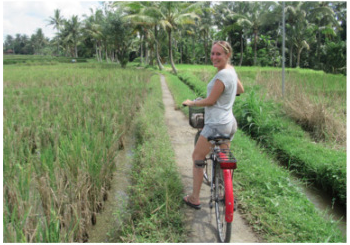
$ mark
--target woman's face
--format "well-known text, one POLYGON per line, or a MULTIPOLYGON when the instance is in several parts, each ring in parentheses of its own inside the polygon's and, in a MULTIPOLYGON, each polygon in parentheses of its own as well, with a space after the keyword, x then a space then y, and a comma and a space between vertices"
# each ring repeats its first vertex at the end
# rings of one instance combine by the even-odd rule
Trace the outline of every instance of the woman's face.
POLYGON ((213 66, 220 70, 225 68, 229 58, 229 54, 226 54, 223 48, 219 44, 215 44, 212 46, 211 55, 211 60, 213 64, 213 66))

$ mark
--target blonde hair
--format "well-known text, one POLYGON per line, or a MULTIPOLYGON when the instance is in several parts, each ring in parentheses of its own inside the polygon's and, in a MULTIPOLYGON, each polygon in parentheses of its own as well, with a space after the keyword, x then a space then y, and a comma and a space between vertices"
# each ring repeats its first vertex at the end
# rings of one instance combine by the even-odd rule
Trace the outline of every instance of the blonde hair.
POLYGON ((216 41, 212 44, 214 45, 217 44, 222 47, 224 51, 226 54, 230 54, 230 58, 232 54, 232 48, 230 44, 228 42, 224 41, 216 41))

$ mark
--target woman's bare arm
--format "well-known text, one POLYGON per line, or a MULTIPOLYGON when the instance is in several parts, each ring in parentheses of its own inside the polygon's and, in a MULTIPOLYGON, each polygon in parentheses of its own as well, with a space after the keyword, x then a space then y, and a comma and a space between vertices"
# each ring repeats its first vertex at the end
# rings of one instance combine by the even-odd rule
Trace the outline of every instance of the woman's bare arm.
POLYGON ((244 88, 240 80, 241 79, 238 79, 237 84, 237 90, 236 94, 239 94, 244 93, 244 88))
POLYGON ((195 101, 187 100, 182 103, 183 105, 192 106, 199 106, 201 107, 210 106, 214 105, 219 98, 220 96, 223 92, 225 88, 225 87, 222 81, 218 79, 217 79, 215 83, 211 92, 208 97, 202 100, 195 101))

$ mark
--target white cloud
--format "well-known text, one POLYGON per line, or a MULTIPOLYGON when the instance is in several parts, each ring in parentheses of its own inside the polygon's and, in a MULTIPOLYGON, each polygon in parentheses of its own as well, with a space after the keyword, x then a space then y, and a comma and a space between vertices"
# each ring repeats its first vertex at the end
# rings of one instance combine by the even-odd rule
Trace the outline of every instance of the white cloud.
POLYGON ((54 16, 54 9, 61 9, 61 14, 64 18, 69 19, 74 15, 78 15, 81 21, 83 18, 83 14, 90 15, 90 7, 96 9, 99 4, 97 1, 47 1, 3 1, 3 39, 7 35, 12 35, 13 37, 17 34, 25 34, 30 36, 35 33, 38 28, 42 29, 46 37, 52 38, 56 32, 53 28, 53 26, 48 26, 48 22, 49 18, 54 16))

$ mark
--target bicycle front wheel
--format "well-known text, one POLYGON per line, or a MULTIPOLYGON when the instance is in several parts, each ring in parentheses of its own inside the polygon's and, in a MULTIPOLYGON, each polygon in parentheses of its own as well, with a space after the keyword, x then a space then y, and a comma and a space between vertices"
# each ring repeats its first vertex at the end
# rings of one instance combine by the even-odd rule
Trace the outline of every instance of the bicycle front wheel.
POLYGON ((225 218, 226 210, 225 188, 223 173, 222 169, 217 165, 216 167, 215 180, 215 210, 218 233, 219 241, 224 243, 228 243, 230 241, 231 235, 232 223, 228 223, 225 218))

